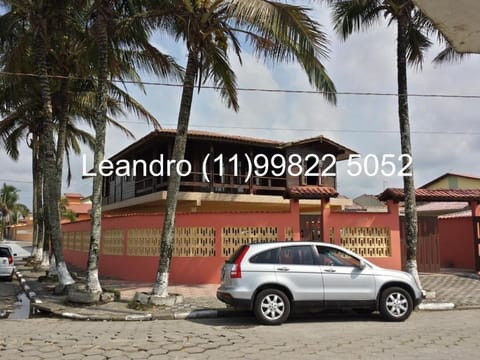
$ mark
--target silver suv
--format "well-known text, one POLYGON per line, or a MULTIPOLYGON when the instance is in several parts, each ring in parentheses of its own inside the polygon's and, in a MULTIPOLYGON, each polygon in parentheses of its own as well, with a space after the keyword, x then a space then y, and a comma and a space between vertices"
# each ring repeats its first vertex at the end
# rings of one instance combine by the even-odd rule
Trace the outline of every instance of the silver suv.
POLYGON ((0 244, 0 277, 4 277, 9 281, 11 281, 13 277, 15 265, 14 267, 14 256, 17 256, 13 252, 10 246, 2 244, 0 244))
POLYGON ((225 262, 221 272, 221 285, 217 291, 217 299, 236 307, 249 307, 261 323, 269 325, 277 325, 286 321, 293 307, 336 308, 350 308, 366 313, 378 310, 387 321, 402 321, 408 318, 413 310, 422 300, 422 293, 411 275, 404 272, 380 268, 358 255, 340 246, 318 242, 296 242, 259 243, 243 245, 225 262))

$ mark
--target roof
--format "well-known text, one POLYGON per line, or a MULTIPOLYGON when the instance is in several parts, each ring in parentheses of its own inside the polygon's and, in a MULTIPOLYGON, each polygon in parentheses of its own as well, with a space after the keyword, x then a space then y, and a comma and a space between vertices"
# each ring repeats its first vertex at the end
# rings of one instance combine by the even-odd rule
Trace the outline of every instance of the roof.
POLYGON ((472 217, 472 213, 471 210, 464 210, 464 211, 447 214, 443 215, 438 217, 438 219, 449 219, 466 218, 470 218, 472 217))
POLYGON ((89 203, 82 203, 80 204, 70 204, 66 205, 66 207, 69 211, 70 210, 76 214, 88 214, 91 209, 92 205, 89 203))
POLYGON ((304 186, 292 186, 287 188, 284 197, 287 199, 327 199, 338 196, 338 192, 332 187, 325 186, 319 185, 306 185, 304 186))
MULTIPOLYGON (((453 190, 449 189, 417 189, 415 192, 416 201, 480 201, 480 189, 463 190, 457 189, 453 190)), ((388 188, 378 196, 380 201, 393 200, 397 202, 404 200, 404 190, 399 188, 388 188)))
POLYGON ((80 193, 65 193, 64 196, 70 198, 83 198, 83 195, 80 193))
POLYGON ((480 180, 480 177, 471 175, 469 175, 461 174, 448 172, 432 180, 420 187, 420 189, 428 188, 431 185, 449 176, 458 177, 463 178, 476 180, 480 180))
MULTIPOLYGON (((353 150, 348 148, 330 139, 323 136, 319 136, 295 141, 283 142, 274 140, 226 134, 195 130, 188 130, 188 139, 199 139, 207 141, 221 141, 233 143, 238 143, 249 144, 271 148, 276 148, 281 149, 315 142, 326 143, 337 148, 345 154, 358 154, 353 150)), ((134 149, 139 147, 152 139, 156 137, 174 137, 176 133, 177 129, 156 129, 137 141, 133 143, 116 154, 112 158, 120 157, 134 149)))
POLYGON ((430 202, 423 204, 421 204, 417 206, 417 210, 418 212, 449 211, 456 211, 465 209, 468 205, 466 202, 459 202, 453 201, 451 202, 430 202))
POLYGON ((367 194, 363 194, 363 195, 357 197, 353 199, 354 203, 362 207, 385 207, 386 205, 378 199, 378 197, 374 195, 367 194))

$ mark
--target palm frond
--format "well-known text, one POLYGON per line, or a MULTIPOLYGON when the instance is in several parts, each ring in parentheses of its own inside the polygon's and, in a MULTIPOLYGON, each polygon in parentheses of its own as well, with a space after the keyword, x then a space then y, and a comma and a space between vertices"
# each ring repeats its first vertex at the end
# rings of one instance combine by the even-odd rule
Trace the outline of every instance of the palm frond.
POLYGON ((451 63, 458 62, 465 58, 465 57, 469 55, 465 53, 460 53, 455 50, 448 42, 446 46, 439 54, 437 54, 433 61, 436 64, 451 63))
POLYGON ((414 23, 410 23, 407 32, 407 59, 410 64, 417 68, 421 68, 424 58, 425 51, 433 44, 430 40, 421 29, 414 23))

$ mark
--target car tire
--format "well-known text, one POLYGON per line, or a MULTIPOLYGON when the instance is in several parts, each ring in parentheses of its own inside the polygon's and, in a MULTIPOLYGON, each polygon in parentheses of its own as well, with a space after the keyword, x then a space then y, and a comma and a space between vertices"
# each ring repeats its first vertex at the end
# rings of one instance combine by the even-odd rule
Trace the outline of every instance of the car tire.
POLYGON ((266 289, 259 292, 255 298, 254 307, 254 314, 259 322, 265 325, 279 325, 286 321, 289 316, 291 307, 289 298, 287 297, 285 293, 277 289, 266 289))
POLYGON ((380 313, 385 320, 392 321, 403 321, 407 319, 410 315, 413 309, 413 302, 411 297, 409 293, 405 290, 401 288, 397 287, 392 287, 384 290, 381 295, 379 307, 380 313))

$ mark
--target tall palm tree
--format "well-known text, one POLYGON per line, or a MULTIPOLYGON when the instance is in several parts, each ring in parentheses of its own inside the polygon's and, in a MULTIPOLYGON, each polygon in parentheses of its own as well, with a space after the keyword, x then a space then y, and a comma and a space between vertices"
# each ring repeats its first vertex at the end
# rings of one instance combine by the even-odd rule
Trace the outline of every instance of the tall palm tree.
MULTIPOLYGON (((109 79, 116 77, 124 78, 138 75, 134 66, 157 75, 179 77, 180 69, 170 57, 161 53, 149 43, 150 29, 139 15, 143 10, 143 1, 126 1, 94 0, 94 34, 97 56, 97 65, 96 110, 94 118, 95 138, 94 163, 93 168, 97 169, 104 158, 107 114, 108 108, 108 91, 110 86, 116 95, 124 98, 129 96, 113 85, 109 79), (111 42, 117 46, 110 46, 111 42)), ((102 188, 102 179, 99 175, 93 178, 92 197, 92 216, 90 241, 88 259, 87 292, 99 294, 103 291, 98 276, 98 262, 101 234, 102 188)), ((156 127, 160 127, 159 123, 150 115, 147 119, 156 127)))
MULTIPOLYGON (((417 67, 422 66, 425 51, 433 44, 428 37, 433 27, 430 22, 420 11, 411 0, 325 0, 332 6, 334 26, 338 33, 345 39, 354 32, 367 29, 384 18, 388 25, 396 22, 397 32, 397 47, 396 52, 398 99, 398 112, 400 132, 401 152, 412 157, 412 151, 410 135, 410 125, 408 100, 407 63, 417 67)), ((413 172, 413 163, 409 165, 407 157, 403 157, 403 165, 411 176, 403 176, 405 199, 406 239, 407 251, 407 271, 413 275, 420 286, 420 280, 418 274, 416 257, 417 251, 417 232, 418 232, 414 181, 413 172)))
MULTIPOLYGON (((111 1, 107 0, 95 0, 95 37, 98 51, 97 60, 97 70, 98 84, 96 92, 96 112, 94 122, 96 144, 94 151, 94 169, 98 169, 100 162, 104 159, 106 130, 107 107, 107 79, 109 74, 108 69, 108 19, 112 16, 113 10, 113 5, 111 1)), ((93 180, 92 205, 91 216, 92 214, 90 240, 87 269, 88 270, 87 287, 87 291, 94 293, 101 293, 102 289, 99 281, 98 272, 98 260, 101 234, 102 182, 102 177, 96 176, 93 180)))
MULTIPOLYGON (((237 96, 236 77, 230 63, 230 53, 236 55, 241 63, 241 53, 243 45, 250 44, 256 56, 275 62, 288 62, 297 61, 303 68, 311 84, 323 92, 327 100, 335 102, 335 88, 319 59, 328 55, 327 41, 318 24, 307 15, 308 9, 276 1, 258 0, 170 0, 161 2, 151 1, 151 11, 149 15, 156 19, 158 27, 186 44, 187 52, 187 62, 172 158, 178 162, 184 158, 193 95, 195 86, 199 89, 208 81, 212 81, 228 107, 238 112, 239 106, 237 96)), ((160 255, 156 280, 152 290, 153 295, 167 296, 168 277, 174 242, 174 227, 177 198, 180 184, 180 176, 173 170, 169 180, 160 249, 160 255)))

